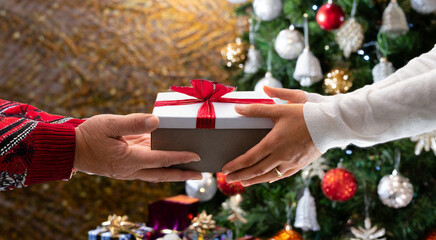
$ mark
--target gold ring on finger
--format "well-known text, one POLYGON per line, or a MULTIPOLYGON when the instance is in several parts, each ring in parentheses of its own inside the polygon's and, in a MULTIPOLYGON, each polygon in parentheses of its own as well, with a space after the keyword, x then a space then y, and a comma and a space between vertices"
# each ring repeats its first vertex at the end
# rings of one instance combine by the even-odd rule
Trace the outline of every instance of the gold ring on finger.
POLYGON ((285 175, 276 168, 273 169, 274 173, 278 176, 276 177, 283 177, 281 176, 285 175))

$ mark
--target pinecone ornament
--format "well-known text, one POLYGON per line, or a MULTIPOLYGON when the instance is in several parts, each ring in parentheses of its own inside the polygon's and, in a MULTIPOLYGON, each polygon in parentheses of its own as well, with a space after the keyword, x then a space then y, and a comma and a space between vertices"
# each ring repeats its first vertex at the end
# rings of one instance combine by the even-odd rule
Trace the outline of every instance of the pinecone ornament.
POLYGON ((356 52, 362 45, 364 38, 364 32, 363 27, 359 24, 355 18, 351 18, 348 20, 343 24, 342 25, 338 31, 336 36, 336 40, 339 45, 340 49, 342 49, 346 58, 348 58, 352 52, 356 52))

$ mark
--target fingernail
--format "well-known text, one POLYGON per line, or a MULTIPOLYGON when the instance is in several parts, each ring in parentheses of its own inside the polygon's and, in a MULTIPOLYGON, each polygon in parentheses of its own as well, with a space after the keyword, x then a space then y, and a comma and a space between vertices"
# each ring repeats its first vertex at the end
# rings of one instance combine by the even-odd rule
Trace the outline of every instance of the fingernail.
POLYGON ((232 183, 235 181, 230 177, 231 178, 227 177, 226 177, 225 180, 227 183, 232 183))
POLYGON ((243 181, 241 181, 241 185, 244 187, 248 187, 249 185, 247 182, 243 181))
POLYGON ((224 169, 223 168, 222 173, 227 175, 228 173, 229 175, 230 171, 226 169, 224 169))
POLYGON ((238 104, 236 105, 235 106, 235 110, 237 111, 241 111, 241 112, 246 110, 247 106, 246 104, 238 104))
POLYGON ((201 161, 201 158, 200 157, 196 157, 191 160, 192 162, 196 162, 201 161))
POLYGON ((148 117, 145 121, 145 125, 146 129, 154 128, 158 123, 158 118, 154 116, 152 116, 148 117))
POLYGON ((201 174, 196 176, 192 179, 195 180, 202 180, 203 178, 203 176, 201 174))

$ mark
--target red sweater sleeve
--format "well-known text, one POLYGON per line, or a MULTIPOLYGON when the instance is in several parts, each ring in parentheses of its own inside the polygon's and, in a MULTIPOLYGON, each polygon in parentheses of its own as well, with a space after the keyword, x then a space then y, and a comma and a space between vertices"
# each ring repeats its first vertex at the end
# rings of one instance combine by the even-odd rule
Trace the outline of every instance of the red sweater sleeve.
POLYGON ((30 105, 15 102, 5 101, 0 99, 0 190, 8 190, 42 182, 57 180, 69 179, 73 168, 75 149, 75 128, 83 122, 83 120, 75 119, 46 113, 30 105))

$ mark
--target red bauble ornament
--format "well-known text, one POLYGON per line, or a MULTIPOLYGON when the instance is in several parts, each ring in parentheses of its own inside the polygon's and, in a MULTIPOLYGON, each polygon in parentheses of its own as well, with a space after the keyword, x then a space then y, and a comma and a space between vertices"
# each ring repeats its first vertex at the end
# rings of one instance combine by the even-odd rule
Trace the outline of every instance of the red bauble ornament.
POLYGON ((425 239, 428 240, 436 240, 436 229, 434 230, 433 230, 427 235, 425 239))
POLYGON ((322 5, 320 9, 318 11, 316 15, 316 18, 317 22, 321 29, 326 30, 330 30, 337 29, 341 26, 345 19, 345 15, 341 7, 335 4, 329 2, 329 3, 322 5))
POLYGON ((324 176, 322 180, 322 190, 327 197, 332 200, 337 201, 343 202, 349 200, 354 196, 357 189, 357 183, 354 175, 350 172, 344 169, 340 168, 335 168, 337 169, 332 169, 327 172, 324 176))
POLYGON ((228 183, 226 182, 225 178, 227 175, 222 173, 218 173, 216 174, 217 180, 217 186, 220 191, 224 194, 229 196, 244 192, 245 190, 241 183, 240 182, 228 183))

